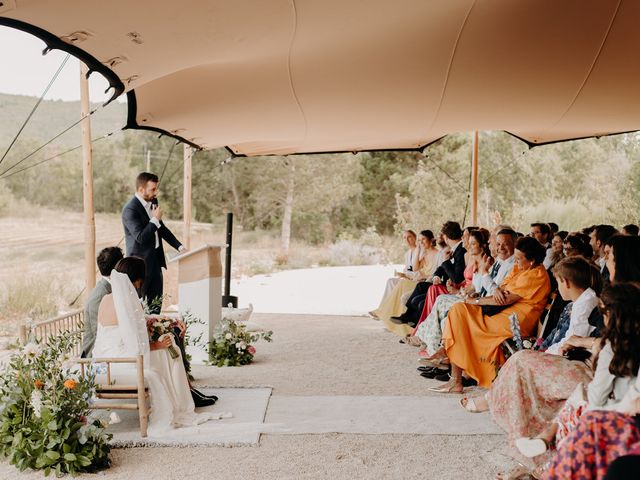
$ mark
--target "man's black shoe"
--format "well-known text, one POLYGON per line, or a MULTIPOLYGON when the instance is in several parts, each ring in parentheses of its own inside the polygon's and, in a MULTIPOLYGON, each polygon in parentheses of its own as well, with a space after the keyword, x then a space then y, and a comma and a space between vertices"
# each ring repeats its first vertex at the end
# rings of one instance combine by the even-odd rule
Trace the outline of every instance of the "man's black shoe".
POLYGON ((215 404, 215 400, 207 398, 199 397, 195 395, 192 395, 195 407, 198 408, 202 407, 211 406, 215 404))
POLYGON ((218 397, 214 395, 206 395, 199 391, 194 388, 191 388, 191 393, 195 403, 196 399, 207 400, 212 400, 214 404, 218 399, 218 397))
POLYGON ((406 320, 402 317, 404 316, 393 316, 395 317, 391 317, 390 321, 395 324, 399 324, 398 325, 406 323, 406 320))
POLYGON ((463 387, 468 387, 475 386, 477 385, 477 381, 471 378, 462 377, 462 383, 463 387))
POLYGON ((442 374, 449 373, 451 369, 442 368, 431 366, 421 366, 416 369, 420 372, 432 372, 434 371, 438 373, 436 374, 442 374))
POLYGON ((442 373, 432 377, 436 380, 446 382, 450 380, 450 376, 449 373, 442 373))
POLYGON ((445 370, 436 369, 429 371, 425 372, 421 372, 420 375, 425 378, 435 379, 439 379, 439 377, 444 377, 449 378, 449 373, 445 370))

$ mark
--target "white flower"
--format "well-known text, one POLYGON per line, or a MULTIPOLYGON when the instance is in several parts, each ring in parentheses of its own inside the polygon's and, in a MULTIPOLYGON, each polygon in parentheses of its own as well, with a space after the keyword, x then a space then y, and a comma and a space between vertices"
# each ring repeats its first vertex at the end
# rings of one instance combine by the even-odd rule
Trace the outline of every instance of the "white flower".
POLYGON ((241 344, 242 343, 239 342, 235 343, 235 345, 236 349, 240 349, 241 345, 241 344))
POLYGON ((30 404, 34 411, 35 416, 39 419, 41 415, 42 401, 42 394, 40 390, 36 389, 32 391, 30 404))
POLYGON ((226 339, 229 340, 232 338, 232 334, 231 333, 227 333, 225 336, 226 339))
POLYGON ((247 346, 245 342, 243 341, 241 342, 240 343, 240 350, 245 350, 247 346))
POLYGON ((109 419, 109 424, 117 424, 121 422, 121 418, 119 416, 116 412, 111 412, 109 419))
POLYGON ((26 345, 25 345, 23 349, 23 353, 27 356, 31 357, 35 357, 39 355, 42 351, 41 347, 38 344, 31 342, 26 345))

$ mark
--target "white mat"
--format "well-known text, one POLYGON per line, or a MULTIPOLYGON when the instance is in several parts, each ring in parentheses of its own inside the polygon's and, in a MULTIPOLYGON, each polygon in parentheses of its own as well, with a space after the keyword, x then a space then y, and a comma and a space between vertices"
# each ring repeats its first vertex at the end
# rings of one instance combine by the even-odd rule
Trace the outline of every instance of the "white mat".
POLYGON ((435 435, 460 435, 499 434, 503 433, 492 420, 489 413, 468 413, 457 404, 460 396, 451 397, 433 396, 418 397, 396 396, 272 396, 266 418, 267 423, 281 423, 285 430, 273 433, 299 434, 342 433, 369 434, 412 434, 435 435))
POLYGON ((271 388, 197 388, 205 394, 214 394, 220 398, 214 406, 198 409, 199 412, 211 411, 216 412, 231 412, 234 417, 227 419, 213 420, 197 426, 176 429, 166 436, 140 438, 137 412, 131 411, 116 411, 123 421, 119 424, 109 425, 108 432, 115 434, 111 444, 117 447, 148 446, 182 446, 213 445, 228 446, 257 445, 261 433, 275 428, 264 424, 264 419, 271 394, 271 388))
POLYGON ((393 276, 394 270, 402 270, 402 265, 375 265, 371 266, 326 267, 291 270, 233 280, 232 292, 239 297, 240 307, 246 307, 250 302, 254 307, 254 312, 265 313, 352 315, 366 315, 367 312, 376 308, 384 291, 387 279, 393 276))

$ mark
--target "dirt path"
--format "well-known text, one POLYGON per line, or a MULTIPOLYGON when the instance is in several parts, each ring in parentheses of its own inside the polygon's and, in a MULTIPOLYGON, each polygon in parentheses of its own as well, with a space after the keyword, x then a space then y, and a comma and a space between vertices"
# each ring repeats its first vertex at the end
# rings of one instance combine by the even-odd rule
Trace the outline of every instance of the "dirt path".
MULTIPOLYGON (((514 465, 507 452, 505 437, 501 435, 381 435, 322 434, 318 435, 263 435, 260 446, 253 448, 153 448, 113 450, 113 467, 103 475, 110 479, 252 479, 461 479, 492 479, 496 473, 514 465)), ((252 320, 274 331, 274 342, 270 344, 258 343, 257 362, 245 367, 223 368, 196 366, 195 373, 199 383, 223 386, 271 385, 276 395, 428 395, 426 388, 430 383, 416 375, 416 349, 399 344, 396 337, 383 330, 378 322, 360 317, 261 314, 253 316, 252 320)), ((42 478, 40 473, 19 474, 11 465, 0 462, 0 478, 42 478)), ((446 416, 448 411, 437 411, 433 415, 446 416)))

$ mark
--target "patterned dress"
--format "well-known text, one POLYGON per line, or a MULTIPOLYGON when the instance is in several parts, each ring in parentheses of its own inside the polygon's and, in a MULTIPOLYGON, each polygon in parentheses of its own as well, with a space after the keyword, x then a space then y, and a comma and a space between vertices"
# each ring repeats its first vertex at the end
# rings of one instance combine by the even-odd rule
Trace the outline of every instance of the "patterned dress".
POLYGON ((529 350, 522 350, 511 356, 504 365, 488 393, 488 401, 491 413, 497 424, 506 431, 512 444, 518 437, 534 437, 542 432, 545 427, 554 420, 571 394, 579 383, 588 384, 592 377, 592 371, 582 362, 568 360, 562 356, 529 350))
POLYGON ((617 458, 636 450, 640 440, 640 432, 637 425, 637 420, 632 416, 612 411, 596 411, 588 411, 582 416, 576 427, 561 445, 550 466, 543 476, 543 480, 599 480, 605 477, 609 464, 617 458))
POLYGON ((424 321, 417 326, 414 334, 426 345, 426 350, 429 355, 432 355, 442 347, 442 334, 449 310, 455 304, 463 301, 462 297, 456 294, 446 294, 438 296, 431 311, 424 321))

